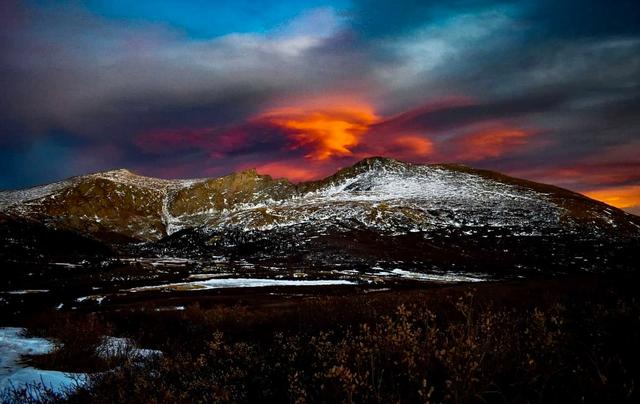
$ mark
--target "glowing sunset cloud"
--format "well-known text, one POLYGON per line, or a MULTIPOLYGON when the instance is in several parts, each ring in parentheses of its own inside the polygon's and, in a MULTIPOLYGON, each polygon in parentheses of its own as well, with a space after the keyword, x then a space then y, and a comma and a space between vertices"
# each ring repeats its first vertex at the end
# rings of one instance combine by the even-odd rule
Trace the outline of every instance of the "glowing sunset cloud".
POLYGON ((434 146, 432 142, 428 139, 424 137, 420 136, 400 136, 394 140, 393 144, 396 146, 405 150, 407 155, 411 155, 419 157, 427 156, 433 153, 434 146))
POLYGON ((636 207, 640 207, 640 185, 631 185, 627 186, 612 187, 585 192, 584 194, 589 197, 622 209, 627 209, 636 207))
POLYGON ((290 107, 271 110, 262 115, 262 119, 281 126, 291 133, 291 137, 294 142, 294 148, 308 148, 313 149, 305 157, 315 160, 326 160, 332 157, 341 157, 353 155, 352 149, 360 143, 361 138, 378 118, 369 105, 355 103, 348 103, 348 104, 323 107, 290 107))
POLYGON ((485 159, 498 157, 509 151, 516 149, 526 144, 529 133, 521 129, 501 128, 497 128, 473 133, 462 137, 458 142, 459 151, 457 157, 459 160, 468 161, 477 161, 485 159))
POLYGON ((269 175, 274 178, 286 178, 294 182, 307 181, 318 177, 318 173, 312 170, 303 168, 293 164, 277 162, 272 162, 257 167, 256 170, 259 174, 269 175))

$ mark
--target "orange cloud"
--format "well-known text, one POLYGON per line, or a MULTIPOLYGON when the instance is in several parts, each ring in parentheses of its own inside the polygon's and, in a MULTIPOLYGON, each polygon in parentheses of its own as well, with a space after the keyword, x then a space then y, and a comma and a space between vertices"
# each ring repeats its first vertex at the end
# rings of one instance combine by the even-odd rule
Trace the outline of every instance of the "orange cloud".
POLYGON ((400 136, 393 141, 393 144, 397 147, 405 151, 407 155, 419 156, 422 157, 427 156, 433 153, 433 142, 426 138, 421 136, 400 136))
POLYGON ((467 161, 476 161, 485 159, 498 157, 508 152, 516 149, 526 144, 529 133, 520 129, 500 128, 498 129, 493 129, 472 133, 459 139, 458 144, 460 150, 457 155, 457 159, 467 161))
POLYGON ((378 120, 371 107, 363 103, 352 102, 342 103, 336 101, 336 105, 280 108, 268 111, 260 117, 285 128, 291 132, 291 137, 295 143, 294 148, 304 147, 313 150, 304 157, 316 160, 326 160, 332 157, 338 157, 351 156, 353 148, 358 145, 371 124, 378 120))
POLYGON ((311 180, 317 178, 318 174, 312 170, 303 168, 297 165, 278 162, 270 162, 272 163, 267 163, 260 166, 256 167, 258 173, 271 176, 275 178, 286 178, 294 182, 311 180))
POLYGON ((584 194, 589 197, 622 209, 627 209, 640 207, 640 185, 630 185, 624 186, 612 187, 585 192, 584 194))

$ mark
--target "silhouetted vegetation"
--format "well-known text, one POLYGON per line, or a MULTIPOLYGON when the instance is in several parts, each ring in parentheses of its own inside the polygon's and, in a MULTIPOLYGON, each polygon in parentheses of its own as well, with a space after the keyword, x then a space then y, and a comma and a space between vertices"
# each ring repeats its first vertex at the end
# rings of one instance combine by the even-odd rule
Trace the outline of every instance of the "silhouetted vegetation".
POLYGON ((141 346, 162 349, 164 355, 144 361, 123 357, 110 370, 94 373, 89 384, 63 400, 71 402, 147 402, 471 402, 633 402, 638 400, 640 349, 640 303, 634 295, 632 285, 566 280, 559 281, 451 287, 305 299, 279 305, 190 305, 184 312, 159 312, 140 307, 126 315, 114 312, 66 317, 64 324, 49 316, 33 322, 33 331, 65 340, 67 358, 89 355, 87 349, 95 344, 94 336, 105 331, 132 336, 141 346), (85 333, 88 337, 73 336, 74 332, 85 333))

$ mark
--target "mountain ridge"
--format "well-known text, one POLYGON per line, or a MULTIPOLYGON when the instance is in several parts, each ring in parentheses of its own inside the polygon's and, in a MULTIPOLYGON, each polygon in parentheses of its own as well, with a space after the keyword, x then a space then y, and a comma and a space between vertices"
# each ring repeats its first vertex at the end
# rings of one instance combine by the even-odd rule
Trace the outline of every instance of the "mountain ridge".
POLYGON ((243 229, 267 231, 277 225, 289 226, 302 224, 304 217, 312 225, 322 227, 354 221, 358 227, 389 231, 428 231, 434 227, 459 226, 508 226, 556 228, 586 228, 613 234, 634 234, 640 227, 640 218, 566 189, 507 176, 497 172, 450 164, 414 164, 382 157, 369 157, 320 180, 295 183, 285 179, 258 174, 254 168, 215 178, 163 179, 143 176, 126 169, 111 170, 75 177, 49 184, 20 190, 0 192, 0 211, 3 215, 32 220, 53 228, 74 231, 105 241, 155 241, 186 228, 243 229))

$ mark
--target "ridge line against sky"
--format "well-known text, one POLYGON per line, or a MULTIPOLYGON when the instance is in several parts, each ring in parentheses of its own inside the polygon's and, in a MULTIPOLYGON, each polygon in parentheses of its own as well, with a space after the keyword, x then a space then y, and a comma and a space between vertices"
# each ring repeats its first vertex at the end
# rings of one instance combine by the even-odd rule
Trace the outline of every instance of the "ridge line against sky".
POLYGON ((640 214, 640 4, 635 1, 468 0, 383 2, 370 0, 304 1, 86 1, 4 0, 0 7, 0 188, 25 187, 90 172, 126 167, 146 175, 169 178, 216 176, 255 166, 262 173, 298 180, 316 179, 367 156, 383 155, 413 162, 453 162, 565 187, 640 214))

